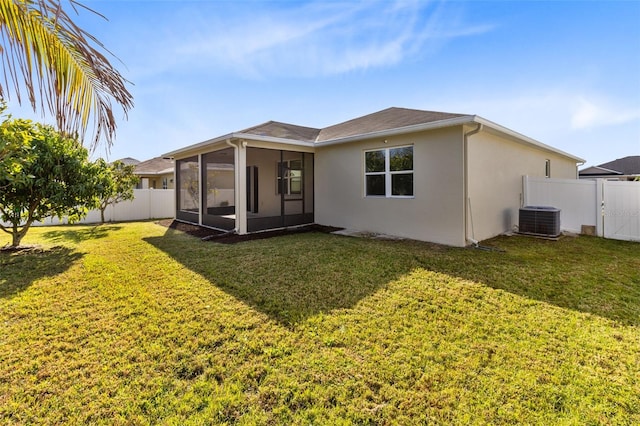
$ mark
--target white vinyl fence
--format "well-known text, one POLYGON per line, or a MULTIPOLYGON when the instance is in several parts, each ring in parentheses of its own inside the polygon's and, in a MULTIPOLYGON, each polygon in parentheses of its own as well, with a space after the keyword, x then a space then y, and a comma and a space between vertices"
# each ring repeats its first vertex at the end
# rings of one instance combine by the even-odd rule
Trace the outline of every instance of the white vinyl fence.
MULTIPOLYGON (((173 189, 134 189, 134 199, 130 201, 124 201, 107 207, 105 211, 105 222, 131 221, 152 219, 171 218, 175 216, 175 193, 173 189)), ((32 226, 45 226, 65 224, 67 223, 66 217, 61 220, 55 217, 46 219, 42 222, 35 222, 32 226)), ((91 210, 88 215, 78 223, 100 223, 100 210, 91 210)))
POLYGON ((632 241, 640 241, 640 182, 612 181, 601 179, 593 180, 559 179, 538 178, 525 176, 523 182, 524 205, 531 206, 552 206, 560 209, 560 225, 562 230, 578 233, 582 232, 583 226, 595 227, 597 235, 601 237, 632 241))
POLYGON ((603 181, 604 186, 603 195, 603 206, 602 211, 603 217, 604 237, 608 238, 635 241, 640 241, 640 182, 608 181, 603 181))

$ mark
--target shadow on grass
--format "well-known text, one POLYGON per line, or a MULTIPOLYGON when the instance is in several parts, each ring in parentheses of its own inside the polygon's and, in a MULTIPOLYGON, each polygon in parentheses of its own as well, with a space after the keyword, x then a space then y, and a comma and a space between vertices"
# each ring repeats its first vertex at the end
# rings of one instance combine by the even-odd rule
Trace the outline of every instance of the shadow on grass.
POLYGON ((290 326, 320 313, 326 313, 339 309, 350 308, 388 283, 410 272, 410 264, 384 260, 379 245, 374 242, 313 232, 257 240, 230 245, 211 242, 202 242, 169 228, 164 236, 145 238, 146 242, 163 251, 190 270, 197 273, 222 290, 286 326, 290 326))
POLYGON ((504 251, 482 251, 471 249, 451 249, 436 253, 427 253, 416 250, 416 260, 423 268, 480 283, 492 288, 506 291, 516 295, 551 304, 563 308, 595 315, 629 325, 640 326, 640 246, 636 243, 592 237, 566 237, 557 242, 521 236, 508 237, 498 237, 484 243, 504 251))
POLYGON ((44 277, 56 275, 65 271, 78 259, 82 258, 83 254, 67 247, 58 246, 47 249, 33 248, 14 251, 0 251, 0 298, 9 298, 24 290, 36 280, 44 277))
POLYGON ((454 248, 413 241, 381 241, 312 233, 237 244, 232 246, 201 242, 169 228, 165 236, 144 239, 149 243, 165 252, 189 269, 203 276, 221 289, 284 324, 292 324, 319 313, 351 307, 386 284, 420 268, 479 283, 523 297, 563 308, 596 315, 628 325, 640 325, 640 258, 637 244, 589 237, 567 238, 556 242, 517 237, 501 237, 486 242, 504 251, 484 251, 467 248, 454 248))
POLYGON ((83 226, 76 229, 70 229, 66 226, 64 230, 52 230, 44 233, 43 237, 54 242, 62 242, 66 241, 75 243, 79 243, 87 240, 104 238, 111 232, 120 230, 123 226, 109 225, 97 225, 90 228, 83 226))

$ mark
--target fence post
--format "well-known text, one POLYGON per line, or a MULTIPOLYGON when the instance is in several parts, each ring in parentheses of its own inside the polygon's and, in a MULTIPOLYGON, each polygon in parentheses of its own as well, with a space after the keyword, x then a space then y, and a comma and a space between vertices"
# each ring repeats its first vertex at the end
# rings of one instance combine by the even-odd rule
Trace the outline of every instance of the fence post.
POLYGON ((604 183, 607 181, 603 179, 596 179, 596 205, 595 203, 597 221, 596 219, 596 234, 600 237, 604 237, 604 219, 606 206, 604 204, 604 183))
POLYGON ((151 205, 153 196, 153 192, 151 192, 155 190, 153 188, 149 189, 150 192, 148 198, 147 197, 146 210, 146 214, 148 218, 151 218, 152 216, 152 210, 151 205))

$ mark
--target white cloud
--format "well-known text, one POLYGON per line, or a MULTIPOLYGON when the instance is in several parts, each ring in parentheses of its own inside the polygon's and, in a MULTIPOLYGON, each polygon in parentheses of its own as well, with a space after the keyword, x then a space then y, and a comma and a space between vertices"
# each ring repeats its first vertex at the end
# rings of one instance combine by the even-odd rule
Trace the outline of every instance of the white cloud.
POLYGON ((493 30, 491 25, 469 25, 456 15, 456 8, 421 1, 405 2, 368 1, 359 3, 312 3, 293 8, 268 10, 248 15, 226 16, 224 21, 194 21, 190 32, 175 43, 173 48, 182 67, 211 68, 223 68, 248 77, 281 76, 313 76, 332 75, 377 67, 393 66, 408 58, 436 49, 450 39, 481 34, 493 30))
POLYGON ((618 104, 614 105, 610 101, 600 98, 594 98, 588 99, 584 97, 578 97, 576 101, 573 113, 571 117, 571 125, 573 129, 588 129, 598 127, 622 124, 640 119, 640 109, 632 109, 618 104))
POLYGON ((454 112, 477 114, 504 125, 522 126, 513 130, 539 129, 546 134, 561 129, 567 132, 583 132, 596 128, 620 125, 640 120, 640 109, 628 106, 625 100, 594 92, 586 93, 579 89, 539 88, 530 88, 525 92, 505 92, 497 96, 479 92, 466 92, 464 99, 453 102, 444 101, 444 107, 449 108, 454 112))
POLYGON ((494 93, 467 91, 464 99, 451 101, 443 99, 437 105, 437 109, 446 111, 476 114, 546 144, 586 159, 589 164, 598 164, 628 155, 637 155, 640 148, 640 111, 629 106, 628 99, 577 88, 529 87, 527 91, 503 93, 496 97, 494 93))

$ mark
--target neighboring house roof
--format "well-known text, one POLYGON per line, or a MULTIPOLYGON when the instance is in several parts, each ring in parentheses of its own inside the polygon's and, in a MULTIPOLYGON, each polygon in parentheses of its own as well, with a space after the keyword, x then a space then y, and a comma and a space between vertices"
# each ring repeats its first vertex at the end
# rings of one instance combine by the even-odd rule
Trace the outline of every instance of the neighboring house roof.
POLYGON ((629 156, 599 165, 599 167, 617 171, 625 175, 629 175, 640 174, 640 156, 629 156))
POLYGON ((115 161, 120 161, 126 165, 136 165, 140 163, 140 161, 134 158, 130 157, 126 157, 115 161))
POLYGON ((137 164, 135 169, 134 174, 139 175, 158 175, 165 174, 173 172, 174 166, 174 162, 173 160, 161 157, 156 157, 149 160, 144 161, 137 164))
POLYGON ((640 175, 640 156, 629 156, 601 164, 597 166, 591 166, 578 172, 582 176, 607 176, 612 175, 631 176, 640 175))
POLYGON ((585 176, 616 175, 622 175, 622 173, 618 171, 605 168, 597 166, 591 166, 578 172, 581 176, 585 176))
POLYGON ((583 164, 585 160, 549 146, 478 116, 452 113, 419 110, 393 107, 320 129, 294 125, 286 123, 271 121, 237 132, 224 135, 179 149, 165 154, 165 158, 193 153, 212 144, 238 139, 251 139, 261 141, 312 147, 319 146, 346 143, 367 138, 384 137, 434 129, 468 124, 482 126, 486 130, 515 141, 562 155, 583 164))

